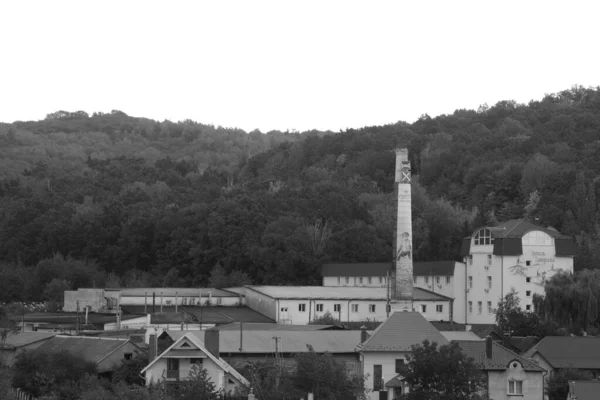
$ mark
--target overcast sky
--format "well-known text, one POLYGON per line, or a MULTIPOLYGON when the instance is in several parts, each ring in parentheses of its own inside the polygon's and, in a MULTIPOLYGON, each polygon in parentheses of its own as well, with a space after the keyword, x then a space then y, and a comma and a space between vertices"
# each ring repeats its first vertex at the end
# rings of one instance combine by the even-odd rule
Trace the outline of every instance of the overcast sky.
POLYGON ((422 114, 441 115, 462 108, 476 109, 480 104, 512 99, 522 102, 542 98, 544 94, 567 89, 573 85, 600 86, 600 50, 598 24, 600 2, 556 1, 346 1, 160 1, 7 1, 0 2, 0 122, 43 119, 46 114, 59 110, 91 112, 118 109, 134 116, 176 121, 185 119, 248 130, 335 130, 415 120, 422 114))

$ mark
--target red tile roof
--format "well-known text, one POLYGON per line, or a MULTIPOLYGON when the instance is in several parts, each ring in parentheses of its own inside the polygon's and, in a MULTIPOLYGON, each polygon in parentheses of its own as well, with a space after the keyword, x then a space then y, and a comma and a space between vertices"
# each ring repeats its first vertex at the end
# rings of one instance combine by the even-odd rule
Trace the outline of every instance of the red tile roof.
POLYGON ((363 351, 410 351, 412 345, 416 345, 421 344, 426 339, 431 342, 435 342, 441 345, 449 343, 438 330, 418 312, 395 312, 373 332, 370 338, 358 347, 363 351))

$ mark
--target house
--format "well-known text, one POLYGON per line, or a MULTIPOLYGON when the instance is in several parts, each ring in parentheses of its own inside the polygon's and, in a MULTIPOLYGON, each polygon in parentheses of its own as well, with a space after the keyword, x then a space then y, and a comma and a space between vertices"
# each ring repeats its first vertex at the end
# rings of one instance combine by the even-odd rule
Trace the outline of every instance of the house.
POLYGON ((466 282, 465 293, 466 317, 464 322, 469 324, 480 323, 495 323, 495 308, 498 302, 514 288, 520 296, 522 308, 526 311, 533 311, 533 294, 545 294, 544 283, 559 271, 572 273, 575 248, 572 238, 561 234, 553 228, 543 228, 521 219, 507 221, 493 227, 482 227, 463 240, 461 251, 466 267, 466 282))
MULTIPOLYGON (((464 294, 466 277, 464 263, 453 261, 437 261, 435 262, 415 262, 413 266, 413 280, 414 287, 433 292, 453 299, 452 316, 455 322, 465 322, 465 298, 464 294)), ((364 287, 374 287, 385 288, 392 277, 391 273, 394 269, 394 263, 327 263, 322 265, 321 269, 323 286, 364 287)))
POLYGON ((568 396, 566 400, 597 400, 599 396, 600 392, 600 381, 569 381, 569 392, 568 396))
POLYGON ((511 351, 494 341, 489 336, 483 341, 456 341, 464 353, 473 360, 486 376, 486 388, 489 398, 496 400, 511 399, 518 398, 524 400, 538 400, 543 398, 544 392, 544 380, 545 370, 532 361, 511 351))
POLYGON ((572 368, 584 370, 593 373, 596 377, 600 377, 600 337, 546 336, 524 354, 524 356, 535 361, 542 367, 551 374, 556 371, 565 368, 572 368))
MULTIPOLYGON (((210 379, 216 385, 216 390, 226 393, 234 393, 238 390, 250 388, 250 384, 243 376, 220 357, 218 330, 211 329, 206 331, 205 341, 202 341, 192 333, 186 333, 180 337, 157 357, 153 357, 154 351, 150 351, 152 361, 140 372, 145 378, 146 384, 150 385, 154 382, 164 381, 168 383, 174 383, 187 378, 194 365, 204 368, 207 372, 210 379)), ((152 337, 151 347, 155 346, 154 336, 152 337)))
POLYGON ((39 346, 37 350, 51 352, 58 352, 65 351, 97 365, 97 370, 99 374, 107 374, 112 372, 121 365, 121 361, 133 358, 145 351, 128 339, 97 337, 71 336, 56 335, 39 346))
MULTIPOLYGON (((306 324, 328 313, 341 322, 380 321, 386 320, 388 316, 388 292, 386 287, 359 287, 289 286, 245 286, 237 288, 231 288, 227 290, 238 292, 243 294, 249 307, 280 324, 306 324)), ((421 313, 429 320, 449 320, 452 312, 452 298, 419 288, 415 288, 413 295, 413 306, 415 310, 421 313)))
POLYGON ((412 351, 411 346, 421 344, 425 339, 440 345, 449 343, 440 332, 418 312, 395 312, 373 332, 371 336, 357 347, 362 360, 363 374, 367 376, 366 387, 371 391, 368 395, 371 400, 378 400, 383 397, 381 392, 387 393, 387 399, 394 399, 407 392, 399 372, 407 357, 412 351))
POLYGON ((46 341, 57 335, 57 333, 33 332, 9 332, 5 340, 0 342, 0 365, 12 366, 17 355, 24 350, 32 350, 37 348, 43 344, 46 341))
MULTIPOLYGON (((219 339, 219 353, 222 358, 239 371, 245 366, 254 363, 262 362, 270 358, 281 360, 282 364, 288 367, 294 367, 296 363, 294 356, 300 353, 307 353, 311 351, 318 353, 329 353, 337 361, 345 364, 350 372, 358 374, 360 370, 360 359, 355 347, 364 339, 365 332, 354 330, 341 330, 287 329, 288 325, 273 324, 280 330, 264 329, 247 329, 244 323, 241 329, 233 330, 228 329, 222 330, 215 328, 210 333, 219 339)), ((190 332, 174 331, 166 331, 157 337, 159 351, 163 350, 185 335, 193 335, 199 342, 204 342, 207 331, 194 331, 190 332)))

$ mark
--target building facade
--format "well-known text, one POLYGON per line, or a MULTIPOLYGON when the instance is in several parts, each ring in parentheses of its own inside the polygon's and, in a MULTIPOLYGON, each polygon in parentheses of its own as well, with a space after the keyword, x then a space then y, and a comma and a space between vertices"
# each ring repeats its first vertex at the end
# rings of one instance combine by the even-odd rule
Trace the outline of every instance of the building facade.
POLYGON ((524 220, 511 220, 494 227, 484 227, 475 231, 471 236, 463 239, 461 253, 466 264, 465 273, 466 284, 464 291, 466 320, 461 322, 472 324, 488 324, 495 323, 495 314, 498 302, 513 289, 518 293, 522 310, 533 311, 533 295, 545 293, 544 285, 547 280, 558 272, 573 273, 573 260, 575 249, 572 239, 562 235, 554 229, 536 226, 524 220))

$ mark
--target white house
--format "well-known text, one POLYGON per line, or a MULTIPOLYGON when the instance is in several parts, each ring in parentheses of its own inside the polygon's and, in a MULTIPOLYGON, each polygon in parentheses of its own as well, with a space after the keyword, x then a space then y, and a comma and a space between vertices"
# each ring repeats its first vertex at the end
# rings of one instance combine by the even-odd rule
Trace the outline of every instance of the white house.
POLYGON ((532 224, 524 220, 510 220, 493 227, 484 227, 477 230, 469 237, 463 239, 461 254, 464 258, 466 269, 465 275, 466 279, 465 296, 466 320, 461 322, 472 324, 487 324, 495 322, 495 313, 498 301, 514 288, 518 292, 523 310, 533 310, 533 294, 544 294, 544 285, 547 279, 560 271, 573 273, 573 260, 575 249, 572 239, 551 228, 543 228, 532 224))
MULTIPOLYGON (((294 324, 307 324, 329 312, 335 318, 342 322, 357 322, 369 320, 376 321, 385 321, 388 317, 388 292, 386 287, 360 287, 286 286, 246 286, 237 288, 231 288, 227 290, 238 292, 244 295, 248 307, 272 319, 277 323, 294 324)), ((452 299, 443 295, 419 288, 415 288, 413 302, 414 310, 422 314, 426 319, 434 321, 449 321, 452 310, 452 299)))
POLYGON ((407 357, 411 351, 411 346, 420 344, 425 340, 436 343, 441 346, 449 343, 438 330, 419 313, 415 312, 395 312, 383 323, 378 327, 366 341, 358 346, 362 361, 363 369, 363 374, 367 376, 366 386, 370 391, 368 395, 371 400, 379 400, 382 392, 387 392, 387 399, 392 400, 407 392, 406 388, 399 373, 407 357))
MULTIPOLYGON (((209 330, 205 332, 205 342, 200 341, 192 332, 182 336, 157 357, 152 360, 140 373, 144 375, 147 386, 158 381, 175 382, 187 379, 194 365, 205 369, 211 381, 215 384, 216 390, 225 393, 234 393, 238 390, 250 388, 250 383, 238 372, 219 356, 219 341, 218 330, 209 330)), ((154 353, 151 349, 150 354, 154 353)))

